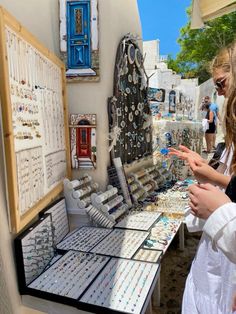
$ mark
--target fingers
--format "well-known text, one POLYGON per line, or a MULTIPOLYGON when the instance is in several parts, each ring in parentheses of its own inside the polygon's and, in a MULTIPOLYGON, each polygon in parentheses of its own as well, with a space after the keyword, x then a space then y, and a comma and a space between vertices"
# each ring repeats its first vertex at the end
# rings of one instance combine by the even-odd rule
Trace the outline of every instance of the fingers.
POLYGON ((191 153, 194 151, 192 151, 185 146, 183 145, 179 145, 180 150, 187 153, 191 153))
POLYGON ((201 188, 208 191, 213 191, 217 190, 218 192, 218 189, 216 187, 209 183, 205 183, 205 184, 202 183, 199 185, 200 187, 201 188))
POLYGON ((198 201, 194 194, 190 193, 189 196, 191 203, 195 206, 197 206, 198 202, 198 201))
POLYGON ((197 216, 198 210, 197 206, 195 206, 190 200, 189 205, 191 209, 191 213, 195 216, 197 216))
POLYGON ((189 158, 187 158, 188 163, 190 167, 193 172, 196 171, 196 170, 198 167, 195 159, 189 158))
POLYGON ((173 155, 181 159, 186 159, 186 157, 184 153, 177 150, 173 148, 169 148, 169 152, 168 155, 173 156, 173 155))
POLYGON ((197 196, 199 193, 199 192, 201 189, 199 184, 193 184, 188 187, 189 195, 193 195, 197 196))

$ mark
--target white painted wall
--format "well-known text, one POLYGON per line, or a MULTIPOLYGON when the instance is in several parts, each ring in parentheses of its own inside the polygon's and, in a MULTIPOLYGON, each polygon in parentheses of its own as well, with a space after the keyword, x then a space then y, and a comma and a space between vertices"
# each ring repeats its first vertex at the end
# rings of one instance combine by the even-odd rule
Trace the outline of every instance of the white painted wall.
MULTIPOLYGON (((115 59, 117 47, 121 38, 127 33, 130 32, 138 35, 141 39, 141 28, 136 0, 121 0, 117 1, 109 0, 100 0, 99 5, 99 10, 100 14, 99 19, 99 26, 100 68, 100 82, 96 83, 84 83, 78 84, 72 83, 67 85, 68 89, 68 99, 70 111, 72 113, 93 113, 97 114, 97 170, 90 172, 96 182, 105 187, 107 177, 107 167, 109 163, 108 144, 108 127, 107 104, 107 98, 113 94, 113 76, 115 64, 115 59)), ((80 173, 74 172, 74 177, 77 177, 80 173)))
MULTIPOLYGON (((109 165, 108 140, 107 97, 112 96, 113 88, 113 76, 115 63, 116 51, 119 41, 126 33, 130 32, 138 35, 141 39, 141 28, 137 4, 136 0, 121 0, 117 1, 111 0, 99 0, 99 38, 100 60, 100 82, 96 83, 72 83, 67 86, 69 113, 93 113, 97 114, 97 169, 91 173, 94 179, 104 188, 107 182, 107 166, 109 165)), ((49 49, 59 56, 59 13, 58 0, 26 0, 22 1, 16 0, 0 0, 0 5, 6 9, 14 16, 49 49)), ((12 237, 9 231, 7 222, 5 193, 4 168, 0 167, 0 255, 2 259, 3 268, 5 273, 7 288, 6 294, 10 294, 10 302, 12 306, 14 314, 25 314, 26 310, 21 305, 21 300, 18 292, 16 279, 12 245, 12 237)), ((82 173, 74 172, 72 176, 76 177, 82 173)), ((0 295, 5 295, 0 290, 0 295)), ((1 147, 3 147, 3 143, 0 143, 1 147)))
POLYGON ((159 62, 159 46, 160 42, 157 38, 156 40, 144 41, 143 44, 144 61, 144 66, 146 70, 153 70, 159 62))
POLYGON ((166 62, 161 62, 162 58, 159 54, 159 50, 160 42, 159 40, 154 40, 150 41, 143 41, 143 53, 146 57, 144 64, 147 74, 150 78, 149 83, 149 87, 158 88, 162 88, 166 90, 166 94, 165 101, 166 105, 169 101, 169 91, 173 89, 177 92, 176 96, 181 91, 187 99, 192 100, 194 104, 196 104, 197 90, 196 90, 198 83, 198 79, 181 79, 181 76, 175 73, 175 72, 168 68, 166 62))

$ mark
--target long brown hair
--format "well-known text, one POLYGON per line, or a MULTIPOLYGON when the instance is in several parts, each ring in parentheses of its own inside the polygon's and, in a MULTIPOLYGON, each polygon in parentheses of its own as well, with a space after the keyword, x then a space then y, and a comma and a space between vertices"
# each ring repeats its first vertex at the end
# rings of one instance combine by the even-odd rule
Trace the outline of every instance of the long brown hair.
POLYGON ((228 157, 231 148, 233 147, 234 151, 231 163, 231 171, 236 175, 236 42, 229 47, 223 48, 215 58, 212 63, 212 73, 220 68, 226 73, 230 73, 230 84, 228 94, 228 99, 224 118, 225 130, 226 130, 225 139, 226 146, 228 150, 228 157))
POLYGON ((236 42, 231 48, 229 51, 230 62, 231 68, 231 74, 230 83, 229 96, 227 104, 225 116, 225 120, 226 136, 225 135, 226 146, 229 150, 232 145, 233 145, 234 152, 233 155, 231 164, 231 168, 234 174, 236 174, 236 42))

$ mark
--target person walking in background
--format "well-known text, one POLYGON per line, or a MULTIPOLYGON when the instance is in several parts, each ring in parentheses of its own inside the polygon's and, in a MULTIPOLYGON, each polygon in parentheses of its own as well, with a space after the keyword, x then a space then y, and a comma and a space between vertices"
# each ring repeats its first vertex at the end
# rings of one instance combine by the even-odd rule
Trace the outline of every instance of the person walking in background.
MULTIPOLYGON (((219 119, 219 124, 221 124, 221 120, 219 112, 219 108, 217 104, 216 103, 212 103, 211 100, 210 96, 206 96, 205 95, 204 100, 205 105, 209 104, 210 106, 210 110, 214 113, 215 131, 214 135, 213 136, 213 149, 217 148, 216 147, 216 141, 217 125, 219 119)), ((218 86, 219 84, 223 84, 224 81, 220 82, 218 82, 218 85, 215 85, 216 90, 218 90, 220 86, 218 86)))
POLYGON ((205 109, 204 109, 206 113, 205 118, 208 123, 209 126, 207 130, 206 128, 205 135, 206 147, 206 151, 204 151, 202 152, 211 153, 212 149, 213 149, 214 139, 216 128, 215 122, 214 113, 210 108, 210 104, 209 103, 205 103, 205 109))

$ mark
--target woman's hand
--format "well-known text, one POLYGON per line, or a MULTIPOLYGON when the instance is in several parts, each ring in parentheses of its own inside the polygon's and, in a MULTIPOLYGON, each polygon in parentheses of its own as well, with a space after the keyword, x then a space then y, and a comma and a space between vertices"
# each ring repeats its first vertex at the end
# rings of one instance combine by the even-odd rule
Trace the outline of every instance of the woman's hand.
POLYGON ((196 179, 199 183, 210 183, 214 185, 217 185, 221 187, 226 188, 230 180, 230 177, 220 173, 204 162, 196 160, 197 159, 194 160, 190 158, 188 158, 188 162, 191 169, 196 179))
POLYGON ((194 184, 196 185, 191 185, 189 188, 190 205, 192 213, 196 216, 200 218, 207 219, 216 209, 225 204, 231 202, 230 198, 223 192, 219 190, 219 188, 212 186, 214 185, 208 184, 194 184))
POLYGON ((188 163, 196 179, 199 183, 208 183, 215 184, 218 176, 218 172, 210 166, 204 162, 203 161, 190 158, 188 158, 188 163))
POLYGON ((188 160, 189 158, 199 161, 206 162, 206 160, 202 158, 199 154, 189 149, 185 146, 181 145, 179 145, 180 150, 175 149, 171 147, 169 149, 168 147, 169 151, 168 155, 173 155, 183 160, 189 161, 188 160))

